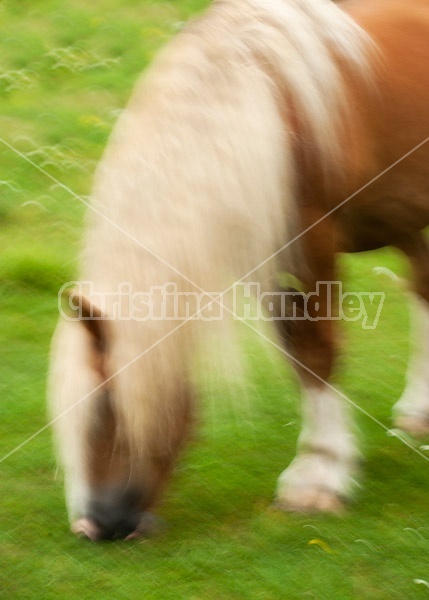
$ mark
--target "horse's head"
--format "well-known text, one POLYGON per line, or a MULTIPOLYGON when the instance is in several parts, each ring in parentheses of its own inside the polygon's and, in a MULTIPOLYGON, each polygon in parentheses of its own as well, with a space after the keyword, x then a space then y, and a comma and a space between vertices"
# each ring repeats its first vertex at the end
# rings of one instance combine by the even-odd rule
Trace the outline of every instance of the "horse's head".
POLYGON ((149 512, 155 505, 170 475, 189 424, 189 404, 187 396, 171 375, 172 371, 164 373, 164 382, 156 365, 156 350, 139 351, 135 351, 135 339, 141 340, 141 329, 136 323, 111 321, 85 296, 73 292, 69 299, 69 305, 77 318, 61 324, 54 341, 54 359, 51 377, 51 392, 52 404, 55 408, 55 426, 65 472, 68 505, 72 531, 93 540, 130 538, 150 534, 155 528, 155 519, 149 512))

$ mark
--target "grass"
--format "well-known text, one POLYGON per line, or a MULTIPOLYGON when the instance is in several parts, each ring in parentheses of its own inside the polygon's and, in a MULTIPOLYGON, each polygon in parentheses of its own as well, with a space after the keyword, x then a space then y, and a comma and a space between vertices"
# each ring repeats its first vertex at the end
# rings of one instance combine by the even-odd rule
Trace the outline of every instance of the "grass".
MULTIPOLYGON (((169 525, 161 536, 142 542, 92 545, 76 539, 68 532, 60 474, 58 477, 48 428, 0 463, 0 598, 11 599, 48 599, 125 598, 205 600, 301 598, 334 599, 407 599, 428 597, 428 463, 362 413, 356 412, 365 464, 356 501, 342 518, 280 514, 269 507, 277 477, 293 456, 299 425, 296 380, 278 355, 267 354, 255 339, 248 350, 253 378, 251 399, 247 402, 224 400, 221 386, 205 404, 203 424, 178 468, 160 513, 169 525)), ((89 194, 92 174, 119 110, 124 105, 137 76, 158 49, 204 1, 180 0, 170 3, 142 0, 102 0, 97 4, 76 0, 3 1, 0 5, 0 137, 79 195, 89 194)), ((45 382, 50 338, 57 318, 56 290, 75 275, 84 211, 78 200, 0 141, 0 298, 2 314, 0 325, 0 458, 45 426, 45 382)), ((348 342, 337 382, 358 405, 390 428, 390 408, 403 388, 408 349, 408 306, 396 283, 372 271, 381 264, 403 275, 406 266, 392 251, 386 251, 341 259, 348 290, 383 290, 387 297, 376 330, 362 330, 359 323, 348 323, 343 332, 348 342)))

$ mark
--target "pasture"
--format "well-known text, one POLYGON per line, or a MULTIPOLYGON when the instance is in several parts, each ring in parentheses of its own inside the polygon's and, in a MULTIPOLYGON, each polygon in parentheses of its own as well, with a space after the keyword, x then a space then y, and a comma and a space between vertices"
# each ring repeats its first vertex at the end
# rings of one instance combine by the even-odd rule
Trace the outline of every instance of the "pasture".
POLYGON ((174 2, 102 0, 94 6, 80 0, 40 0, 30 5, 6 0, 0 4, 0 298, 1 304, 0 339, 0 597, 10 599, 138 598, 199 600, 331 598, 407 599, 428 597, 429 497, 429 454, 424 441, 406 440, 418 453, 390 433, 390 410, 403 388, 408 354, 409 307, 399 284, 375 268, 382 265, 402 277, 406 268, 400 256, 389 250, 341 258, 346 291, 384 291, 385 300, 376 329, 363 329, 360 322, 343 323, 344 355, 336 377, 339 386, 355 404, 364 468, 354 502, 341 517, 282 514, 271 507, 277 477, 293 456, 299 428, 298 386, 295 376, 280 354, 268 350, 255 335, 245 341, 252 377, 249 398, 225 394, 225 382, 219 381, 202 400, 201 423, 181 461, 159 512, 167 525, 157 537, 143 541, 92 544, 75 538, 68 530, 61 473, 57 473, 45 405, 45 384, 50 340, 57 318, 57 290, 75 276, 85 210, 80 198, 89 196, 92 176, 115 119, 129 97, 134 81, 156 52, 205 1, 178 0, 174 2))

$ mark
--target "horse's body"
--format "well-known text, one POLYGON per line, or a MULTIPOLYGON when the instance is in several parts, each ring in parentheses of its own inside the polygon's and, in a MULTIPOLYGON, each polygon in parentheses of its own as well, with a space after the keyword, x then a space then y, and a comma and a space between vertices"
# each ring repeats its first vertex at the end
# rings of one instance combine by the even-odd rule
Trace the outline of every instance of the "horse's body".
MULTIPOLYGON (((429 142, 414 150, 429 134, 429 6, 425 0, 355 0, 338 6, 322 0, 227 0, 215 2, 207 14, 184 30, 162 55, 140 86, 120 119, 97 176, 81 271, 81 281, 91 282, 91 289, 74 299, 83 315, 114 316, 113 299, 107 300, 101 313, 98 294, 117 291, 121 282, 129 282, 137 292, 173 282, 179 291, 221 292, 246 274, 269 289, 279 271, 294 271, 307 291, 315 290, 318 281, 336 281, 335 254, 393 245, 409 256, 415 273, 414 289, 421 303, 425 344, 412 369, 409 385, 397 407, 399 424, 411 430, 424 430, 429 423, 429 380, 423 368, 429 352, 428 333, 429 269, 428 250, 421 231, 429 222, 429 142), (289 251, 275 253, 291 241, 289 251)), ((145 530, 141 514, 155 504, 187 434, 191 420, 193 392, 189 383, 188 366, 204 332, 204 323, 178 325, 177 320, 87 320, 61 323, 54 340, 51 382, 51 404, 65 472, 69 513, 74 529, 93 539, 119 537, 145 530)), ((279 505, 300 510, 335 510, 350 492, 356 449, 342 398, 329 384, 336 350, 332 321, 310 319, 330 301, 322 292, 307 305, 310 320, 279 321, 279 333, 302 380, 304 400, 304 424, 296 458, 280 478, 277 497, 279 505)), ((167 304, 167 317, 174 308, 167 304)))

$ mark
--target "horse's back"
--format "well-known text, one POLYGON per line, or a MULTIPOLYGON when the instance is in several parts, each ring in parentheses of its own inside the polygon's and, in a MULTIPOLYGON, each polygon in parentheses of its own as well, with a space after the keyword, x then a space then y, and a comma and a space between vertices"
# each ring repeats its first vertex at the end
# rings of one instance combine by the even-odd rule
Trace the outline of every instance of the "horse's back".
POLYGON ((379 50, 379 55, 374 55, 378 93, 383 101, 386 118, 390 118, 395 112, 399 120, 397 127, 407 118, 410 125, 419 123, 419 130, 415 132, 418 139, 421 135, 423 122, 429 124, 428 98, 429 78, 429 3, 424 0, 412 0, 406 3, 399 0, 354 0, 341 5, 350 15, 373 39, 379 50), (404 112, 408 109, 408 115, 404 112))
POLYGON ((361 187, 365 189, 347 202, 338 215, 343 231, 345 250, 365 250, 386 245, 395 245, 429 225, 429 143, 425 142, 429 135, 429 4, 424 0, 412 0, 406 3, 399 0, 350 0, 339 5, 369 34, 377 49, 372 56, 373 86, 366 91, 359 89, 351 82, 350 96, 359 95, 359 119, 356 124, 361 145, 361 154, 366 157, 351 178, 345 197, 361 187))

